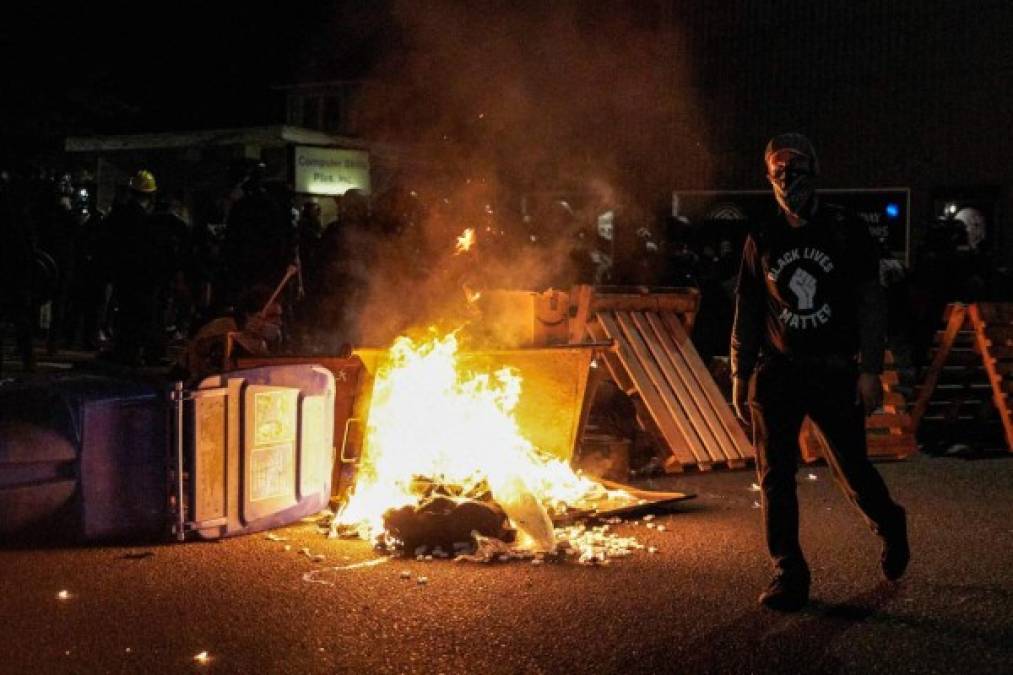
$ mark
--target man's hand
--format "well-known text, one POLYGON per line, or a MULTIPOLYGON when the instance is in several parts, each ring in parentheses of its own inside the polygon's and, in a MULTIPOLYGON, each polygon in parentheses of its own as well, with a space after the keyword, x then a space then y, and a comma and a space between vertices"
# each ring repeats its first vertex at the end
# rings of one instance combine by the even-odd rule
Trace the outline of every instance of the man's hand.
POLYGON ((856 402, 862 402, 867 417, 882 404, 882 384, 879 376, 875 374, 865 373, 861 373, 859 377, 856 389, 856 402))
POLYGON ((741 422, 747 426, 751 426, 752 422, 751 415, 751 411, 748 404, 748 381, 737 377, 733 378, 732 399, 733 407, 735 415, 741 422))

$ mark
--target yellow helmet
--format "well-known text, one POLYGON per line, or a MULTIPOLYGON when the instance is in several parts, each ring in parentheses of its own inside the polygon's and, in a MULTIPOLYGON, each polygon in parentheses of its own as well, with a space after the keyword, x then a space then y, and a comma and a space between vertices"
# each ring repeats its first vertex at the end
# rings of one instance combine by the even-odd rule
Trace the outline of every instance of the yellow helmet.
POLYGON ((149 170, 139 170, 131 179, 128 186, 133 190, 142 193, 150 194, 157 191, 157 187, 154 175, 149 170))

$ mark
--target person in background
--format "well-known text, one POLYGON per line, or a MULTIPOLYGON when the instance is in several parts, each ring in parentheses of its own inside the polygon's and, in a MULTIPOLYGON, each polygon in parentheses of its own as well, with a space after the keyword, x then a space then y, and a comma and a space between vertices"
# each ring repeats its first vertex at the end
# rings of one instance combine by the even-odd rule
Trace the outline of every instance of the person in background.
MULTIPOLYGON (((0 282, 4 291, 0 294, 0 320, 14 323, 17 345, 23 368, 28 373, 35 369, 32 340, 37 308, 33 300, 33 283, 35 274, 35 239, 33 227, 25 205, 20 197, 23 191, 10 171, 0 171, 0 282)), ((2 345, 0 345, 0 373, 2 373, 2 345)))
POLYGON ((237 303, 245 291, 260 284, 272 287, 280 281, 288 266, 295 260, 295 245, 289 208, 275 191, 271 191, 266 179, 266 166, 259 162, 250 171, 242 186, 242 197, 232 205, 228 212, 223 251, 224 262, 227 269, 227 293, 231 303, 237 303))
POLYGON ((781 611, 798 611, 809 601, 811 575, 799 542, 799 516, 796 482, 799 430, 806 414, 819 426, 828 442, 827 460, 844 493, 883 542, 881 568, 888 581, 901 578, 910 560, 905 510, 892 500, 886 485, 867 457, 864 420, 881 404, 882 392, 880 377, 884 355, 886 318, 877 251, 865 225, 843 210, 821 202, 814 192, 819 166, 811 142, 799 133, 777 135, 768 144, 763 158, 781 216, 750 234, 742 252, 730 353, 735 414, 753 429, 766 542, 776 575, 758 599, 762 606, 781 611))
POLYGON ((48 183, 35 207, 35 218, 40 247, 50 255, 56 264, 56 282, 51 303, 51 319, 47 337, 47 351, 52 354, 62 347, 69 346, 74 320, 73 293, 77 280, 76 275, 80 222, 73 209, 74 188, 69 174, 62 174, 55 181, 48 183))
POLYGON ((151 271, 156 276, 159 313, 159 327, 165 330, 164 337, 178 342, 187 334, 193 309, 193 301, 187 281, 187 272, 191 264, 192 249, 190 227, 183 194, 178 192, 165 199, 158 199, 150 219, 150 227, 157 249, 162 252, 157 269, 151 271))
POLYGON ((145 365, 145 359, 154 361, 159 343, 157 294, 159 275, 151 272, 162 267, 163 251, 159 250, 151 228, 150 214, 154 206, 157 186, 154 175, 150 171, 140 170, 130 179, 128 200, 112 209, 106 225, 111 242, 110 261, 112 269, 113 291, 118 310, 113 358, 120 363, 131 366, 145 365))

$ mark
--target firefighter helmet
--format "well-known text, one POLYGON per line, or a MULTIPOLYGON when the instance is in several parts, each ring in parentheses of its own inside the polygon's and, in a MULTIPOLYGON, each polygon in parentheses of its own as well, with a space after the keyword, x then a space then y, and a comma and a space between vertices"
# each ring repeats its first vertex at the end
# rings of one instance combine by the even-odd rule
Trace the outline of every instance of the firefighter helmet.
POLYGON ((130 179, 129 186, 134 191, 147 194, 151 194, 157 192, 157 187, 154 175, 149 170, 140 170, 130 179))

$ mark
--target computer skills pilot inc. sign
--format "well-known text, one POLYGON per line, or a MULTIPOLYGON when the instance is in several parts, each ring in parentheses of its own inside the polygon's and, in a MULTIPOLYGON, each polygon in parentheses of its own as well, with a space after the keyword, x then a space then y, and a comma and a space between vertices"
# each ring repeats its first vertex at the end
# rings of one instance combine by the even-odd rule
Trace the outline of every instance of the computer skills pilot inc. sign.
POLYGON ((320 195, 341 195, 351 189, 358 189, 367 195, 370 191, 370 172, 369 153, 361 150, 331 148, 312 146, 295 146, 293 162, 294 174, 294 188, 297 193, 320 195))

